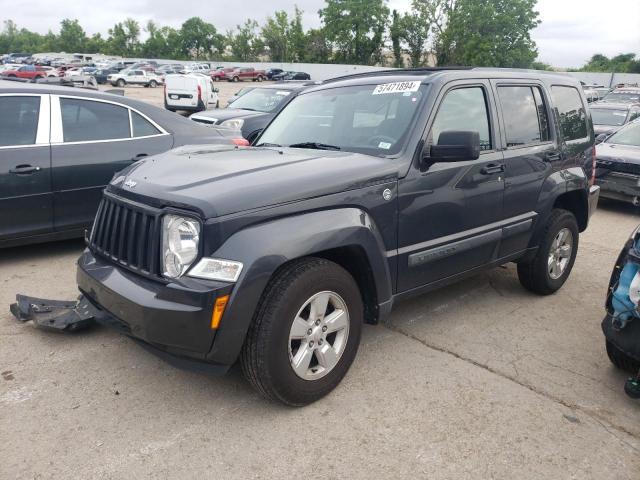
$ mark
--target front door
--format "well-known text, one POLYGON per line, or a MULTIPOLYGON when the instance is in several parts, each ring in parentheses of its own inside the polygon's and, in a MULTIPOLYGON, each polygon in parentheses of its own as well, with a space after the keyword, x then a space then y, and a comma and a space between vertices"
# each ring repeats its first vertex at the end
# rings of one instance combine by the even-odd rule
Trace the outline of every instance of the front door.
POLYGON ((0 240, 4 240, 34 235, 51 233, 53 226, 49 129, 49 95, 8 94, 0 96, 0 174, 0 240))
POLYGON ((171 135, 160 130, 136 111, 116 103, 85 98, 53 96, 52 101, 52 116, 59 127, 52 132, 52 180, 54 196, 54 228, 59 231, 87 227, 91 225, 104 189, 116 172, 141 159, 170 149, 173 141, 171 135))
POLYGON ((502 152, 498 148, 496 130, 497 118, 489 82, 475 81, 450 84, 440 94, 426 139, 426 145, 437 143, 441 132, 451 130, 479 131, 481 143, 481 152, 479 160, 448 163, 437 163, 424 168, 414 166, 399 184, 399 206, 398 293, 442 280, 490 262, 494 257, 501 238, 501 230, 495 224, 503 219, 504 167, 502 152))

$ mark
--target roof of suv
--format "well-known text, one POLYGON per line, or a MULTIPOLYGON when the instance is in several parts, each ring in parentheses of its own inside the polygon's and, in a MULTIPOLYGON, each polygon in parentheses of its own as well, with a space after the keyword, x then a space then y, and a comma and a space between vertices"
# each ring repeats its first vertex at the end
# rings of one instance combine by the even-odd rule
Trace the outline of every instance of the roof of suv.
POLYGON ((426 68, 382 70, 357 73, 326 80, 317 86, 320 90, 323 86, 339 84, 346 85, 370 84, 378 82, 385 83, 419 80, 424 83, 444 82, 457 79, 498 78, 504 79, 506 78, 538 80, 543 79, 563 84, 578 85, 578 81, 567 73, 541 71, 535 70, 470 67, 447 67, 445 68, 426 68))

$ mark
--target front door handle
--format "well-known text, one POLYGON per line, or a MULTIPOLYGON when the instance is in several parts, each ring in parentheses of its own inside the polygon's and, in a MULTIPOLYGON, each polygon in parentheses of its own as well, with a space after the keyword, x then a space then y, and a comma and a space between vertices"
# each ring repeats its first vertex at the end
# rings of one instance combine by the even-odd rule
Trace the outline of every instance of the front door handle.
POLYGON ((9 170, 10 173, 15 174, 21 175, 30 174, 41 170, 41 167, 35 167, 31 165, 19 165, 9 170))
POLYGON ((148 154, 144 153, 140 153, 131 159, 132 162, 140 161, 139 160, 148 156, 148 154))
POLYGON ((550 153, 545 156, 546 160, 551 162, 560 161, 561 159, 561 157, 560 153, 550 153))
POLYGON ((490 163, 481 168, 480 173, 484 175, 490 175, 504 172, 505 170, 505 165, 503 164, 498 164, 490 163))

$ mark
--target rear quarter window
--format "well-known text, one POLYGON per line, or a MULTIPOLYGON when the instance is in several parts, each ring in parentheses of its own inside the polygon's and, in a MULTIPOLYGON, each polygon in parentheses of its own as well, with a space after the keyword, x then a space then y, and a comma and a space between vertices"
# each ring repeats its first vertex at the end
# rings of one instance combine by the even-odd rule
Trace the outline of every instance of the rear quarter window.
POLYGON ((559 119, 562 135, 565 141, 584 139, 589 136, 588 131, 587 114, 581 96, 576 88, 567 86, 552 86, 551 91, 553 100, 559 119))

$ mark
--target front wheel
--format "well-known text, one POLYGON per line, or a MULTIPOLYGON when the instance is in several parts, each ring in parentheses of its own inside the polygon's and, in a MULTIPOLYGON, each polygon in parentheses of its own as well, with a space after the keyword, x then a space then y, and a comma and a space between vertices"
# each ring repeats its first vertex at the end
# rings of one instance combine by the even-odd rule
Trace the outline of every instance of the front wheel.
POLYGON ((322 398, 337 386, 350 368, 358 349, 363 319, 363 305, 360 291, 352 276, 340 266, 327 260, 316 258, 308 258, 292 262, 280 270, 266 288, 246 337, 241 356, 241 364, 245 376, 257 391, 269 399, 276 400, 291 406, 303 406, 322 398))
POLYGON ((535 257, 527 262, 518 263, 517 271, 520 282, 527 289, 540 295, 549 295, 554 293, 562 287, 569 276, 574 264, 578 248, 579 238, 579 232, 576 218, 571 212, 561 209, 554 209, 550 215, 537 251, 535 257))
POLYGON ((151 80, 149 83, 149 87, 154 88, 156 88, 158 84, 157 83, 155 80, 151 80))
POLYGON ((233 77, 232 81, 235 82, 239 82, 239 77, 233 77))
POLYGON ((617 347, 614 343, 609 340, 606 340, 606 350, 608 357, 613 365, 619 369, 635 374, 640 370, 640 362, 636 360, 617 347))
POLYGON ((117 79, 116 85, 121 88, 123 88, 126 84, 125 80, 123 79, 119 79, 118 81, 117 79))

